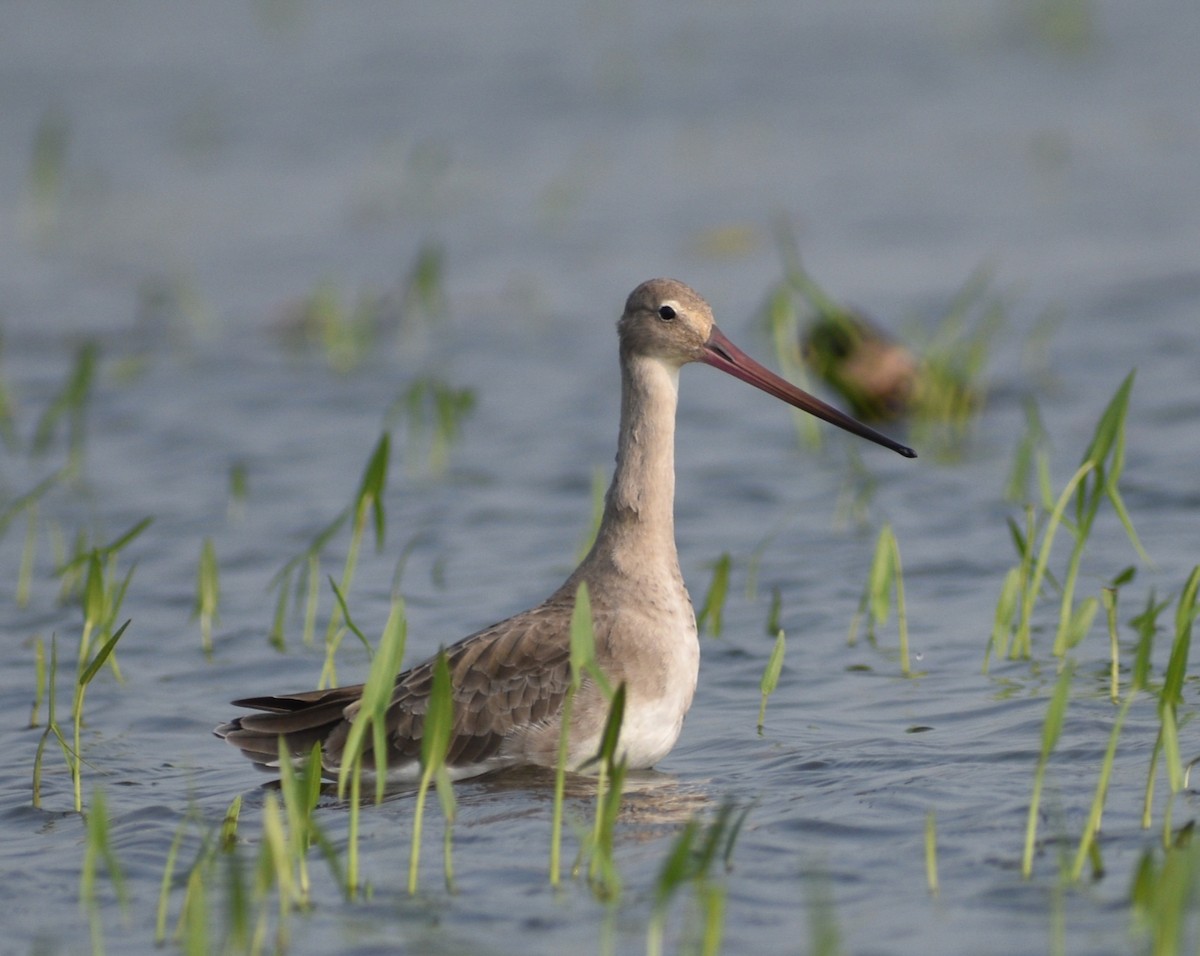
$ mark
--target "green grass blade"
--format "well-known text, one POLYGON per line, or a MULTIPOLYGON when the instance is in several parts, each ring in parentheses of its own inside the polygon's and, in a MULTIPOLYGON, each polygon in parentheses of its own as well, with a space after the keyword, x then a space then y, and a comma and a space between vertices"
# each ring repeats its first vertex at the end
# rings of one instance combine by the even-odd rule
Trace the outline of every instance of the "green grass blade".
POLYGON ((731 564, 731 555, 725 551, 713 564, 713 576, 701 610, 697 617, 698 629, 702 632, 708 632, 714 637, 720 637, 723 624, 723 611, 729 587, 731 564))
POLYGON ((1043 780, 1048 760, 1060 736, 1065 717, 1074 665, 1069 661, 1064 664, 1048 707, 1042 733, 1041 749, 1035 772, 1034 785, 1028 814, 1021 870, 1023 877, 1027 879, 1031 876, 1043 780))
POLYGON ((761 736, 764 730, 767 701, 776 688, 781 674, 784 658, 786 640, 784 631, 780 629, 777 633, 773 649, 765 669, 760 683, 761 699, 757 725, 757 733, 761 736))

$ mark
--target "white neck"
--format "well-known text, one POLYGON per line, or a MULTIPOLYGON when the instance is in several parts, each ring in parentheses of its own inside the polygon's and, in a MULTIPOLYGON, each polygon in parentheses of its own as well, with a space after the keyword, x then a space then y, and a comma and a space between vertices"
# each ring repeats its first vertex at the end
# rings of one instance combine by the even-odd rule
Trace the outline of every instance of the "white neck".
POLYGON ((625 356, 622 365, 622 396, 619 439, 614 478, 607 493, 602 521, 594 546, 578 571, 583 574, 616 574, 630 579, 659 578, 664 574, 679 580, 673 518, 674 484, 674 433, 680 369, 649 356, 625 356))

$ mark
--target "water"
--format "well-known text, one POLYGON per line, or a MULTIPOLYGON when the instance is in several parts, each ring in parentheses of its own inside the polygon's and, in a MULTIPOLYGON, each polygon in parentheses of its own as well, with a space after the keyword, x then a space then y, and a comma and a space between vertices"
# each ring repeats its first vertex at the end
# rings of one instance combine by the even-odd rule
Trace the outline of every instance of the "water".
MULTIPOLYGON (((1046 648, 1053 607, 1041 612, 1035 661, 981 665, 1001 579, 1013 560, 1002 493, 1028 394, 1036 396, 1053 443, 1055 485, 1067 479, 1118 381, 1136 366, 1124 496, 1155 567, 1140 569, 1122 608, 1178 590, 1195 560, 1195 453, 1200 135, 1194 4, 1164 0, 1139 7, 1090 4, 1094 31, 1075 52, 1044 36, 1024 4, 669 5, 654 9, 599 3, 406 9, 328 4, 36 5, 11 10, 0 44, 2 370, 23 442, 64 380, 83 335, 100 342, 101 368, 88 411, 83 481, 46 497, 30 606, 13 604, 24 519, 0 540, 5 591, 0 709, 7 760, 0 825, 5 952, 81 952, 90 942, 77 899, 84 835, 56 749, 48 752, 42 810, 31 809, 33 638, 56 636, 69 662, 81 626, 78 606, 58 603, 51 529, 109 540, 147 515, 155 522, 121 557, 138 563, 122 608, 133 621, 118 653, 126 683, 101 675, 87 693, 85 795, 103 789, 131 903, 124 918, 102 878, 103 926, 110 949, 149 953, 166 850, 186 813, 198 815, 179 855, 184 869, 236 794, 245 795, 242 837, 257 841, 261 778, 208 733, 237 695, 314 686, 322 654, 301 646, 295 621, 283 655, 265 641, 275 605, 268 581, 348 501, 392 403, 420 374, 475 388, 478 402, 443 475, 429 471, 398 426, 384 552, 364 551, 350 603, 358 624, 378 634, 400 552, 411 623, 410 659, 540 599, 563 579, 586 530, 593 470, 610 468, 616 417, 614 321, 627 290, 651 274, 679 275, 709 297, 727 334, 767 359, 750 318, 781 271, 772 230, 789 218, 809 269, 827 289, 891 323, 937 315, 975 267, 990 262, 1009 317, 990 364, 991 400, 959 462, 856 449, 878 485, 862 529, 834 520, 849 469, 840 437, 819 453, 797 447, 786 409, 706 368, 684 371, 678 452, 677 527, 683 570, 698 601, 723 550, 735 564, 723 636, 704 640, 701 685, 678 748, 629 795, 617 854, 626 892, 613 915, 576 883, 557 895, 544 882, 549 813, 546 787, 526 780, 461 783, 456 895, 441 892, 434 812, 418 899, 404 894, 411 799, 402 795, 366 814, 364 872, 377 889, 371 902, 343 904, 314 856, 316 911, 293 918, 291 952, 582 952, 643 949, 654 878, 683 820, 733 799, 750 808, 725 881, 727 952, 803 952, 824 919, 854 953, 1013 952, 1047 950, 1061 917, 1066 952, 1128 952, 1132 870, 1157 834, 1139 829, 1146 761, 1159 725, 1151 699, 1132 707, 1118 754, 1103 832, 1104 878, 1056 896, 1057 853, 1074 852, 1114 713, 1105 696, 1106 642, 1098 626, 1082 646, 1065 731, 1051 762, 1034 880, 1019 878, 1021 840, 1053 668, 1046 648), (288 352, 274 331, 288 305, 328 280, 345 302, 398 288, 423 244, 443 249, 448 318, 388 336, 351 375, 334 374, 319 353, 288 352), (900 678, 893 622, 874 645, 845 641, 882 521, 900 540, 917 679, 900 678), (222 592, 214 658, 205 660, 192 614, 197 560, 206 535, 218 550, 222 592), (762 738, 754 732, 771 589, 779 588, 789 649, 762 738), (61 129, 66 143, 41 205, 31 190, 30 155, 39 127, 61 129), (924 826, 936 814, 942 895, 925 890, 924 826), (1049 346, 1022 353, 1047 308, 1062 314, 1049 346), (231 504, 228 471, 243 464, 249 498, 231 504), (757 554, 757 592, 745 590, 757 554)), ((1137 558, 1109 514, 1087 552, 1081 597, 1137 558)), ((6 505, 66 460, 62 438, 43 458, 6 447, 0 481, 6 505)), ((684 894, 670 922, 669 943, 695 938, 696 909, 684 894)), ((344 841, 345 811, 328 805, 318 819, 344 841)), ((340 675, 358 680, 365 658, 347 644, 340 675)), ((1197 814, 1190 791, 1174 805, 1176 826, 1197 814)), ((1181 733, 1185 760, 1197 752, 1190 724, 1181 733)), ((340 569, 341 537, 324 570, 340 569)))

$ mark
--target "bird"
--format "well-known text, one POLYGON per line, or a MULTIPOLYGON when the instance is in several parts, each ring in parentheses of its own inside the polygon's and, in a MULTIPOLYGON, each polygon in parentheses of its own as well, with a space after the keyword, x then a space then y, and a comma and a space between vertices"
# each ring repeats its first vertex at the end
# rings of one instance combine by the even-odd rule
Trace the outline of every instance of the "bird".
MULTIPOLYGON (((617 326, 621 377, 620 425, 615 468, 593 545, 564 583, 542 603, 467 636, 442 650, 452 682, 453 718, 445 764, 455 780, 510 767, 556 767, 564 707, 571 681, 570 623, 580 585, 586 584, 590 599, 596 663, 606 682, 586 672, 574 693, 567 734, 566 768, 586 772, 594 765, 610 707, 605 691, 623 685, 626 696, 616 755, 631 770, 651 768, 667 755, 678 739, 697 686, 700 654, 694 611, 680 570, 674 534, 674 433, 681 367, 690 363, 705 363, 834 425, 913 459, 917 453, 785 381, 742 352, 717 328, 708 302, 681 281, 661 278, 644 281, 629 294, 617 326)), ((244 698, 231 705, 251 710, 213 729, 262 769, 278 770, 281 751, 298 762, 319 742, 324 775, 337 776, 363 691, 362 685, 244 698)), ((410 783, 420 775, 421 741, 437 656, 399 674, 385 715, 387 780, 410 783)), ((381 763, 368 748, 362 763, 369 774, 381 763)))

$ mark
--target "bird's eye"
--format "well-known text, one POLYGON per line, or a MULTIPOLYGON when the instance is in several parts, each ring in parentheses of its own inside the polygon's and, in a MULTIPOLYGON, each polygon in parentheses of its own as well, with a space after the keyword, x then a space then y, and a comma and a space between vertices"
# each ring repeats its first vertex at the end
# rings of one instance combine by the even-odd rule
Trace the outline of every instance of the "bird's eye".
POLYGON ((676 319, 676 313, 675 309, 668 305, 663 305, 658 310, 658 314, 661 319, 665 321, 670 321, 676 319))

